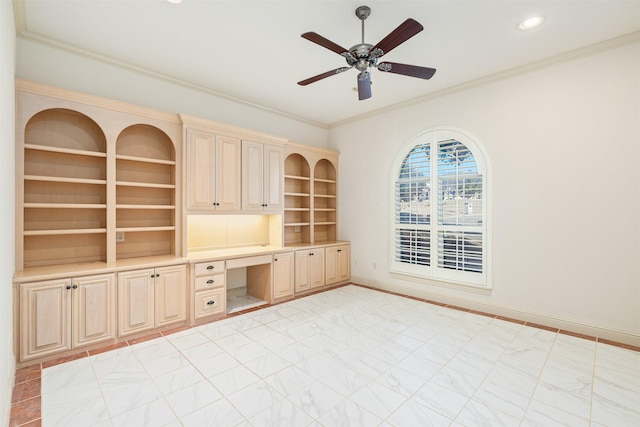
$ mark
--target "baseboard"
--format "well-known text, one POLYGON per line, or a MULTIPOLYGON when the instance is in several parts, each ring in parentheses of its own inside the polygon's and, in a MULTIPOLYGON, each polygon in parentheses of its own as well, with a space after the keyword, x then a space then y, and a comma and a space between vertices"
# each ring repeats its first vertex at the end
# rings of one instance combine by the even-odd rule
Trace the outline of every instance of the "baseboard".
POLYGON ((0 396, 7 396, 2 403, 2 417, 0 421, 3 420, 0 425, 5 426, 10 426, 10 420, 12 397, 12 393, 15 382, 16 362, 13 351, 13 336, 11 333, 9 337, 7 356, 8 354, 8 374, 9 372, 8 381, 1 386, 6 386, 6 390, 0 390, 0 396))
POLYGON ((575 333, 612 341, 640 348, 640 335, 625 331, 618 330, 597 325, 565 318, 524 310, 515 309, 510 307, 480 302, 462 298, 436 294, 406 286, 354 276, 351 281, 355 284, 359 284, 386 291, 433 301, 444 304, 451 305, 504 317, 537 324, 575 333))

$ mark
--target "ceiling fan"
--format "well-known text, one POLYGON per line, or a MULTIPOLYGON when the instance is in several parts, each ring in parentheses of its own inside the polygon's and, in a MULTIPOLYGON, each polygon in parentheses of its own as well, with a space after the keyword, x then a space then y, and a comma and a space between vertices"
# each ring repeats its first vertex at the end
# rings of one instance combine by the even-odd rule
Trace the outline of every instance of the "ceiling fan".
POLYGON ((375 68, 383 72, 387 72, 425 79, 430 79, 437 70, 430 68, 391 62, 382 62, 378 63, 378 59, 396 47, 423 30, 423 25, 410 18, 405 21, 374 46, 364 42, 364 22, 371 13, 371 9, 367 6, 359 6, 354 13, 361 20, 362 28, 362 43, 354 45, 348 50, 314 32, 308 32, 301 35, 301 37, 337 53, 346 59, 348 66, 337 68, 298 82, 302 87, 320 80, 346 71, 355 68, 359 71, 357 82, 359 100, 371 98, 371 84, 369 68, 375 68))

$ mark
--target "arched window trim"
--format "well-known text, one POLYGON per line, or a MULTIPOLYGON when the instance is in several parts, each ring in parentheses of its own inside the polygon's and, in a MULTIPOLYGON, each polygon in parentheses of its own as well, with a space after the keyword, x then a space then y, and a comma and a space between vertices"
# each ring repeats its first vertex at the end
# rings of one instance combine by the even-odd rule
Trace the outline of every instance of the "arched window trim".
MULTIPOLYGON (((405 276, 410 279, 431 284, 448 284, 469 286, 478 289, 491 289, 492 285, 491 275, 492 271, 491 206, 491 176, 490 165, 483 146, 478 139, 466 131, 453 127, 436 127, 424 131, 407 142, 399 151, 394 160, 390 180, 390 232, 389 236, 390 250, 390 272, 395 275, 405 276), (442 268, 435 266, 418 265, 396 261, 396 227, 396 183, 399 178, 400 170, 407 155, 417 146, 428 143, 433 147, 435 143, 447 139, 454 139, 465 145, 473 155, 477 166, 478 172, 482 177, 482 225, 479 229, 482 233, 483 250, 482 273, 473 273, 442 268)), ((436 225, 432 227, 437 232, 441 227, 436 225)))

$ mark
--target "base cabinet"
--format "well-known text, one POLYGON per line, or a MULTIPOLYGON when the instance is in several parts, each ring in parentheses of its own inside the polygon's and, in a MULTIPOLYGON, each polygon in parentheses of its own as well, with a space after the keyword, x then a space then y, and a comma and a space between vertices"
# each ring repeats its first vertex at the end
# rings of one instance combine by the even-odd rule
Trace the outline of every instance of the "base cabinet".
POLYGON ((325 279, 326 285, 328 285, 349 280, 350 276, 350 245, 342 245, 340 246, 327 247, 325 250, 325 279))
POLYGON ((283 253, 275 254, 273 260, 272 300, 277 300, 295 296, 294 295, 295 271, 295 258, 293 252, 283 253))
POLYGON ((191 271, 193 291, 193 306, 192 323, 199 320, 207 318, 211 318, 226 314, 226 284, 225 261, 213 261, 211 262, 203 262, 194 264, 191 271))
POLYGON ((175 323, 186 321, 186 265, 177 265, 124 272, 118 274, 118 312, 119 326, 118 331, 120 337, 153 329, 175 323))
POLYGON ((21 284, 20 289, 20 362, 84 346, 114 339, 116 329, 115 274, 99 275, 21 284))
POLYGON ((325 285, 325 279, 324 274, 325 270, 324 263, 324 258, 325 248, 312 248, 314 249, 296 251, 295 256, 295 293, 304 292, 319 288, 325 285))

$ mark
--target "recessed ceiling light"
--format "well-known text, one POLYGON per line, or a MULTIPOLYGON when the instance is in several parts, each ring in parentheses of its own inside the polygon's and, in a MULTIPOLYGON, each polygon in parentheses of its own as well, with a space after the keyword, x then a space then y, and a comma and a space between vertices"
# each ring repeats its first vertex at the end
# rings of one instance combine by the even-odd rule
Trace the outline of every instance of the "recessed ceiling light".
POLYGON ((165 0, 167 1, 174 4, 178 4, 182 2, 182 0, 165 0))
POLYGON ((526 19, 519 24, 519 29, 524 30, 528 30, 536 27, 540 25, 544 20, 544 18, 540 16, 535 16, 527 19, 526 19))

